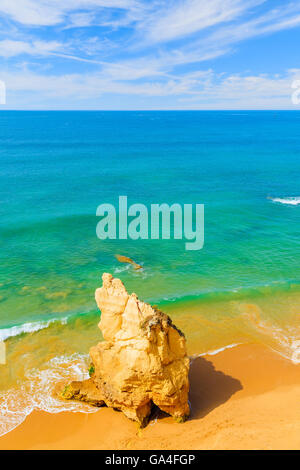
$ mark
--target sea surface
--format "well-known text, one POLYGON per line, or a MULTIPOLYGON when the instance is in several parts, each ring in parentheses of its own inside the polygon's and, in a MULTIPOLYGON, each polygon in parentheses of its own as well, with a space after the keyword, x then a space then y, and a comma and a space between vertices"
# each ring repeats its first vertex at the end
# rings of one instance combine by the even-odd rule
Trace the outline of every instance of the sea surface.
POLYGON ((190 354, 213 353, 223 348, 246 342, 261 342, 295 363, 300 362, 300 112, 249 111, 199 112, 0 112, 0 342, 0 350, 6 348, 6 364, 0 365, 0 436, 16 427, 35 408, 56 412, 66 410, 96 412, 86 405, 62 402, 53 395, 53 389, 67 380, 87 377, 88 349, 102 338, 97 326, 100 314, 95 305, 94 290, 101 285, 101 273, 109 272, 123 280, 129 292, 135 291, 141 299, 159 305, 186 334, 190 354), (150 204, 205 204, 205 242, 202 251, 186 251, 184 240, 99 240, 96 235, 96 208, 103 203, 113 204, 118 209, 118 196, 128 196, 128 204, 141 203, 150 209, 150 204), (144 267, 141 271, 117 261, 115 254, 128 256, 144 267))

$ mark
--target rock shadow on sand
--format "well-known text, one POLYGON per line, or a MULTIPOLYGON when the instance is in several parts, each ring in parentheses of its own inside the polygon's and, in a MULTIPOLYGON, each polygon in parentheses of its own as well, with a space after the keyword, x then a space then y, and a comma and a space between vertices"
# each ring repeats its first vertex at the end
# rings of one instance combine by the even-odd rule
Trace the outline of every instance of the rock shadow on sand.
POLYGON ((243 387, 240 381, 222 372, 215 369, 213 363, 202 357, 198 357, 191 361, 189 378, 190 382, 190 394, 189 396, 191 408, 191 412, 190 419, 202 418, 219 406, 228 401, 233 394, 243 389, 243 387))

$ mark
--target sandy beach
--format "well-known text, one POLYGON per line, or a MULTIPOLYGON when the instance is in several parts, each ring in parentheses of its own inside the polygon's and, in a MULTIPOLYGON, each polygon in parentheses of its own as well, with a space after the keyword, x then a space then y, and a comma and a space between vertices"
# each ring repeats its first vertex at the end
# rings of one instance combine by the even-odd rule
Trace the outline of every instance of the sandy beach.
POLYGON ((136 424, 127 419, 123 414, 107 408, 101 408, 97 414, 87 414, 66 412, 55 414, 38 411, 33 412, 22 425, 0 439, 0 449, 104 449, 108 450, 161 449, 266 449, 300 449, 300 365, 295 365, 264 346, 255 344, 236 346, 211 356, 197 357, 192 359, 190 378, 190 400, 192 411, 190 419, 182 424, 177 424, 170 417, 159 414, 155 415, 146 429, 139 430, 136 424))
MULTIPOLYGON (((104 464, 128 464, 137 449, 159 454, 201 450, 277 450, 300 451, 300 93, 300 67, 297 58, 300 28, 300 0, 288 0, 111 0, 0 0, 0 219, 0 450, 103 450, 104 464), (125 460, 105 460, 105 456, 124 454, 125 460)), ((149 464, 177 464, 177 460, 158 461, 149 464)), ((196 459, 180 464, 199 464, 196 459)), ((148 462, 143 456, 136 465, 148 462)))

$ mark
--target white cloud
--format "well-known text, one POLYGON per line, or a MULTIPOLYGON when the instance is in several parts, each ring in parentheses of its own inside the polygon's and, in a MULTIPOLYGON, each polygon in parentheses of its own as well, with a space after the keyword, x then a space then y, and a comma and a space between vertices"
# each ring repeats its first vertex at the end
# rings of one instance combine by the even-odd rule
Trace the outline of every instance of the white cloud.
POLYGON ((175 3, 168 1, 164 4, 164 7, 155 11, 153 16, 139 26, 146 31, 146 35, 151 42, 160 42, 174 40, 207 28, 211 26, 231 21, 252 7, 265 1, 265 0, 184 0, 175 3))
POLYGON ((31 25, 52 25, 57 23, 61 21, 61 14, 50 6, 44 3, 35 2, 34 0, 1 0, 0 7, 0 12, 9 16, 16 21, 24 24, 31 25))
POLYGON ((74 13, 70 15, 69 19, 69 23, 68 28, 86 27, 90 26, 93 22, 95 18, 95 17, 94 13, 90 12, 87 12, 83 13, 74 13))
POLYGON ((23 41, 6 40, 2 40, 0 43, 0 56, 7 58, 23 54, 35 55, 47 55, 61 49, 62 45, 55 41, 33 41, 32 43, 23 41))
POLYGON ((223 27, 219 29, 211 35, 206 38, 207 43, 212 43, 233 44, 243 40, 259 36, 264 34, 268 34, 296 27, 300 25, 300 4, 291 3, 287 3, 282 7, 271 10, 264 14, 248 21, 244 21, 232 26, 223 27))
POLYGON ((104 8, 109 8, 128 9, 135 8, 136 4, 136 0, 1 0, 0 5, 0 13, 7 15, 16 21, 25 25, 48 26, 52 26, 61 23, 64 19, 66 15, 79 9, 88 10, 94 10, 104 8))
POLYGON ((233 74, 229 75, 221 74, 219 75, 213 74, 206 83, 204 88, 200 90, 196 90, 191 96, 181 97, 179 101, 183 107, 188 107, 192 109, 296 109, 292 102, 292 96, 293 90, 292 85, 295 79, 300 78, 300 70, 288 70, 285 74, 279 75, 270 75, 266 74, 254 75, 249 75, 233 74))
MULTIPOLYGON (((245 108, 250 107, 291 107, 291 78, 299 72, 288 71, 280 76, 241 74, 216 74, 209 70, 200 70, 200 63, 217 58, 231 51, 235 45, 244 40, 290 28, 300 25, 300 3, 288 2, 273 10, 259 9, 259 16, 254 7, 267 1, 261 0, 156 0, 149 2, 145 0, 0 0, 0 12, 25 25, 60 25, 59 31, 56 27, 47 37, 39 35, 40 28, 23 29, 18 26, 19 32, 14 36, 7 34, 5 39, 0 40, 0 56, 10 60, 11 67, 1 79, 6 79, 9 98, 24 93, 30 97, 29 101, 60 103, 65 99, 94 103, 94 99, 110 94, 144 97, 174 97, 174 107, 193 107, 203 109, 211 107, 245 108), (69 28, 86 27, 99 23, 112 29, 130 25, 127 36, 104 34, 101 29, 88 31, 65 31, 69 28), (87 75, 86 68, 74 64, 73 70, 80 70, 75 74, 65 73, 69 70, 67 61, 64 71, 56 72, 54 57, 90 64, 89 70, 95 70, 87 75), (32 72, 30 63, 23 70, 17 62, 24 56, 29 63, 31 57, 44 59, 39 61, 40 73, 32 72), (199 64, 197 71, 186 73, 186 64, 199 64), (40 65, 49 66, 47 71, 48 75, 42 74, 40 65), (111 14, 114 8, 119 10, 117 15, 111 14), (50 40, 58 34, 59 40, 50 40)), ((34 60, 35 71, 38 62, 34 60)))
MULTIPOLYGON (((131 22, 135 24, 127 41, 122 37, 113 42, 106 37, 93 36, 85 39, 70 35, 67 43, 58 50, 54 46, 56 41, 49 41, 49 54, 57 52, 60 57, 70 60, 102 64, 103 58, 118 51, 122 54, 123 60, 110 66, 124 70, 127 67, 138 68, 141 76, 147 74, 148 62, 157 64, 156 68, 163 72, 178 65, 201 62, 214 59, 229 52, 235 44, 243 40, 297 26, 300 22, 300 4, 289 3, 246 21, 235 21, 243 13, 249 13, 254 6, 266 1, 262 0, 163 0, 146 3, 140 0, 0 0, 0 10, 25 23, 32 21, 38 24, 56 24, 67 18, 63 15, 69 14, 64 28, 87 26, 98 21, 95 15, 98 7, 111 11, 112 7, 121 9, 123 14, 115 18, 102 15, 101 24, 115 29, 131 22), (178 39, 204 29, 201 38, 188 38, 172 47, 161 49, 157 43, 178 39), (206 28, 215 24, 214 32, 210 33, 206 28), (145 45, 152 46, 151 52, 145 52, 145 45), (134 60, 125 59, 131 54, 136 56, 134 60), (141 71, 140 62, 145 68, 145 72, 141 71), (77 10, 82 7, 85 11, 77 10), (224 25, 227 21, 231 24, 224 25), (142 33, 144 38, 139 37, 142 33)), ((47 50, 46 41, 40 41, 40 47, 33 45, 34 39, 24 37, 19 41, 5 39, 0 48, 0 56, 9 57, 24 54, 46 55, 47 50), (42 44, 46 45, 44 53, 41 49, 42 44), (7 52, 4 48, 7 43, 7 52)))
MULTIPOLYGON (((300 25, 300 5, 293 2, 269 11, 248 21, 236 21, 225 26, 220 24, 213 33, 209 33, 201 37, 186 41, 175 47, 169 48, 159 54, 159 59, 162 65, 170 67, 190 63, 198 63, 217 58, 230 52, 235 45, 244 40, 249 39, 287 29, 293 28, 300 25)), ((169 17, 167 22, 163 17, 161 25, 166 21, 165 28, 165 33, 162 29, 162 38, 170 38, 175 31, 172 25, 169 17), (168 29, 168 22, 170 25, 168 29)), ((246 9, 258 3, 254 0, 253 2, 243 0, 243 8, 240 4, 240 9, 246 9)), ((182 13, 182 17, 181 26, 187 26, 188 15, 182 13)), ((204 23, 196 22, 198 28, 203 27, 204 23)), ((222 0, 223 5, 232 0, 222 0)), ((216 8, 218 0, 211 5, 216 8)), ((160 41, 161 35, 157 35, 157 41, 160 41)), ((235 11, 232 4, 232 10, 228 7, 228 11, 235 11)), ((186 31, 192 31, 189 25, 186 31)), ((238 4, 236 3, 236 13, 238 10, 238 4)), ((152 35, 154 30, 150 30, 152 35)), ((208 7, 206 12, 210 11, 208 7)), ((207 18, 209 21, 209 14, 207 18)))
MULTIPOLYGON (((17 102, 24 92, 32 107, 39 107, 41 103, 49 103, 50 106, 58 100, 62 105, 67 102, 73 102, 75 107, 92 107, 95 102, 100 102, 102 96, 109 94, 127 95, 142 97, 172 97, 173 107, 179 109, 261 109, 268 108, 272 109, 287 108, 294 109, 291 98, 293 91, 292 84, 295 79, 300 78, 300 70, 290 70, 282 75, 264 75, 216 74, 211 70, 191 72, 178 77, 170 76, 165 80, 161 80, 161 77, 143 82, 132 82, 112 77, 109 73, 79 74, 67 74, 62 76, 46 75, 31 72, 26 69, 22 71, 16 71, 12 74, 6 71, 2 76, 7 85, 8 105, 13 107, 13 103, 17 102)), ((162 103, 161 108, 165 108, 162 103)))

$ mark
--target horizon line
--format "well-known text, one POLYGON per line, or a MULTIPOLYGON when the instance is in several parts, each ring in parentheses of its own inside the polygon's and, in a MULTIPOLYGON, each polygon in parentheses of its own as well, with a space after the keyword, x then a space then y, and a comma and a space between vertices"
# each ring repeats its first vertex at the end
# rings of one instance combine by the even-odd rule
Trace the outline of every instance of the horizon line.
POLYGON ((53 109, 49 108, 35 109, 20 109, 14 108, 4 109, 0 109, 0 113, 6 111, 11 112, 9 111, 30 112, 72 112, 70 111, 77 112, 159 112, 222 112, 259 112, 257 111, 265 112, 263 111, 274 112, 288 111, 295 112, 300 111, 300 106, 299 109, 283 108, 276 109, 270 108, 265 108, 249 109, 243 108, 239 109, 235 108, 231 109, 232 108, 221 109, 215 108, 209 109, 180 109, 182 108, 174 109, 138 109, 140 108, 134 109, 75 109, 70 108, 62 109, 53 109))

